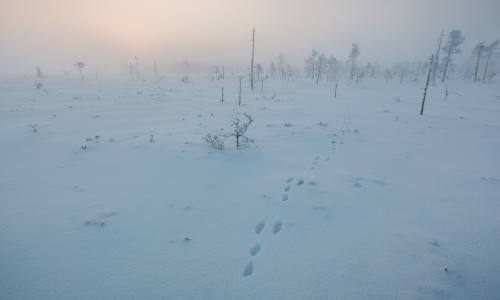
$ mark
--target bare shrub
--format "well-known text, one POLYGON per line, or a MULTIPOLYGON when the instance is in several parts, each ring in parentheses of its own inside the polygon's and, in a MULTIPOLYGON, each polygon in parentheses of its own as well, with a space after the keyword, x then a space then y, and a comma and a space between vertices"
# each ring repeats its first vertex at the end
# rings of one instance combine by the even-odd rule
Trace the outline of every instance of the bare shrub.
POLYGON ((215 149, 221 151, 224 149, 224 139, 223 137, 219 135, 215 135, 207 134, 203 139, 210 145, 215 149))

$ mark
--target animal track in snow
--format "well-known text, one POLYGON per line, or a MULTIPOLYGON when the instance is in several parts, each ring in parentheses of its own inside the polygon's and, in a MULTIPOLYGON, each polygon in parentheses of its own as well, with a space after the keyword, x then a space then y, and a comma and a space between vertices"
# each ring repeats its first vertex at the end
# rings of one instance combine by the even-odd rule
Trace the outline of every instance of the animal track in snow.
POLYGON ((480 178, 482 182, 493 184, 500 184, 500 179, 493 177, 482 177, 480 178))
POLYGON ((289 185, 287 185, 284 190, 286 192, 288 192, 290 190, 291 186, 289 185))
POLYGON ((258 234, 260 234, 264 228, 265 226, 265 222, 263 221, 259 222, 255 227, 255 232, 258 234))
POLYGON ((107 219, 116 215, 118 214, 115 212, 110 212, 101 215, 95 218, 85 221, 84 225, 85 224, 87 226, 91 226, 102 227, 106 226, 106 219, 107 219))
POLYGON ((288 194, 284 193, 286 194, 283 194, 282 199, 282 201, 288 201, 288 194))
POLYGON ((300 186, 304 184, 304 178, 303 180, 302 178, 298 180, 297 185, 298 186, 300 186))
POLYGON ((255 256, 259 253, 261 249, 261 245, 258 243, 256 244, 251 248, 249 252, 250 252, 251 256, 255 256))
POLYGON ((250 261, 245 267, 243 271, 243 277, 247 277, 253 274, 253 271, 254 269, 252 261, 250 261))
POLYGON ((281 220, 276 222, 275 222, 272 229, 272 233, 275 234, 279 233, 281 231, 282 227, 282 222, 281 220))

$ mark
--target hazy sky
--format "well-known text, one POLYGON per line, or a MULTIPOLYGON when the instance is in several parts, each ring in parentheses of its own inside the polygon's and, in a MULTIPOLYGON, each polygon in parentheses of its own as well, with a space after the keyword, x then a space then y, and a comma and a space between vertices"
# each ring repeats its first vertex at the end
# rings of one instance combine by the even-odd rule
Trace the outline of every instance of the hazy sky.
POLYGON ((398 60, 426 58, 434 48, 440 30, 462 29, 467 39, 464 50, 467 54, 474 43, 500 39, 500 0, 254 0, 250 1, 232 0, 0 0, 0 73, 33 72, 35 64, 51 72, 59 72, 64 69, 72 70, 72 64, 78 60, 86 62, 89 69, 102 71, 119 70, 121 64, 126 63, 137 54, 145 63, 156 59, 161 63, 174 63, 187 59, 194 62, 212 64, 246 64, 249 59, 251 28, 256 26, 256 60, 266 64, 281 51, 294 63, 302 65, 303 58, 313 48, 346 60, 351 43, 359 42, 361 50, 361 61, 378 60, 382 62, 393 62, 398 60))

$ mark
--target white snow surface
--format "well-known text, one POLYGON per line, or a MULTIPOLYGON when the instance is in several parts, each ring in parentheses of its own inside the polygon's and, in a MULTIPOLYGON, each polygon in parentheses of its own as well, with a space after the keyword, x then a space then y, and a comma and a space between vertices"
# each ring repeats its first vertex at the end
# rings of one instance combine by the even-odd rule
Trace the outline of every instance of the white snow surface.
POLYGON ((97 79, 44 78, 42 91, 34 87, 35 78, 4 79, 0 83, 0 299, 500 299, 500 85, 450 81, 450 94, 445 102, 443 85, 430 88, 424 115, 419 115, 423 83, 386 83, 382 80, 368 79, 357 87, 340 83, 338 99, 332 98, 332 85, 301 80, 287 83, 277 80, 266 80, 263 94, 244 85, 243 106, 236 106, 238 80, 212 81, 199 75, 188 84, 180 83, 180 76, 170 76, 160 81, 139 81, 107 77, 97 79), (231 120, 237 113, 249 112, 255 120, 247 132, 249 143, 239 150, 228 137, 223 152, 212 148, 201 139, 206 133, 229 132, 231 120), (225 87, 225 102, 219 103, 221 86, 225 87), (28 124, 35 124, 36 133, 28 124))

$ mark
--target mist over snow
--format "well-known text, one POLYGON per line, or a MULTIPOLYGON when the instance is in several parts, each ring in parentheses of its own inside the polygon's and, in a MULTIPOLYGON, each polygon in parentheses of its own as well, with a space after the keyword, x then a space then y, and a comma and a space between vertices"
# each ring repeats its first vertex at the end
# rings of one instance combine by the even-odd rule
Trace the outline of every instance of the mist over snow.
POLYGON ((50 72, 59 74, 64 70, 69 70, 76 59, 84 61, 95 71, 116 73, 118 69, 136 55, 147 61, 156 60, 169 66, 187 59, 201 65, 224 64, 241 68, 246 66, 249 49, 250 30, 256 26, 259 45, 256 55, 259 61, 267 63, 281 52, 294 64, 301 64, 305 55, 313 48, 340 58, 345 58, 352 42, 361 44, 365 61, 378 61, 385 64, 391 64, 403 60, 424 60, 433 49, 435 41, 441 30, 462 29, 467 38, 463 49, 470 50, 476 42, 497 39, 500 26, 500 2, 496 0, 386 0, 382 1, 362 0, 355 1, 341 0, 273 0, 236 1, 232 0, 172 0, 168 1, 106 0, 75 1, 55 0, 1 0, 0 5, 0 74, 29 74, 36 64, 50 72))

